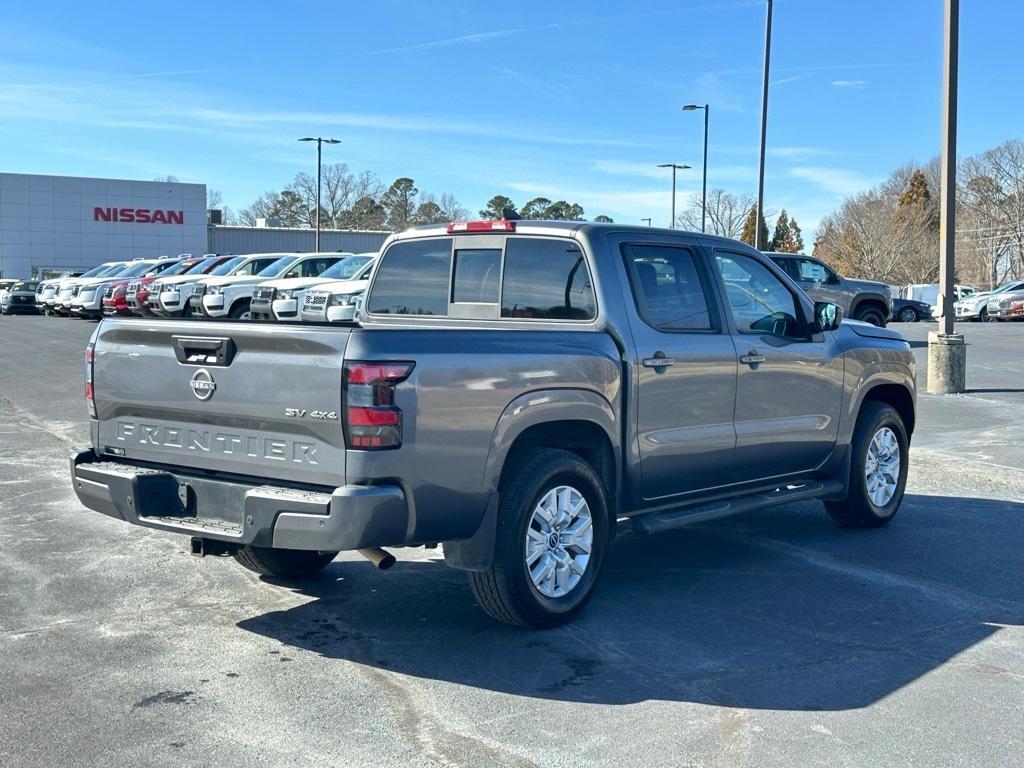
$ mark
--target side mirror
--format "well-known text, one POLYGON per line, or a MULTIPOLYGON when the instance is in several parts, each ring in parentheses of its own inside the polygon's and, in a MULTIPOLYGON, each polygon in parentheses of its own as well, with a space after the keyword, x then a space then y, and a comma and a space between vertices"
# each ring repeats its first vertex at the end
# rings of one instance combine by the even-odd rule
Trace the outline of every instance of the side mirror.
POLYGON ((842 320, 842 311, 840 307, 834 303, 824 302, 816 302, 814 308, 814 326, 815 332, 821 332, 835 330, 839 328, 842 320))

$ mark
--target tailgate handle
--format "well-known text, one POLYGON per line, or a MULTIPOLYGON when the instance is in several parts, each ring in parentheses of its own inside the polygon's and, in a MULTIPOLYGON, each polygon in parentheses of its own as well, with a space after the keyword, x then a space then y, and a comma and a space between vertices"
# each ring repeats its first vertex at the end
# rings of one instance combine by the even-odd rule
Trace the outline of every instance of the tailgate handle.
POLYGON ((179 363, 197 365, 229 366, 236 352, 236 346, 232 339, 224 337, 200 337, 172 336, 174 352, 179 363))

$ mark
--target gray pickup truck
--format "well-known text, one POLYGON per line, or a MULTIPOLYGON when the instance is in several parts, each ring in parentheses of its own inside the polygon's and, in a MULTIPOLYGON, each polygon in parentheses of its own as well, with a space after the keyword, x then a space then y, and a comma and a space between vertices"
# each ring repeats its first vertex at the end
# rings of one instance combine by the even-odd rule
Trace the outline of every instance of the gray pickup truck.
POLYGON ((843 277, 818 259, 800 254, 770 252, 765 254, 786 272, 813 300, 835 303, 841 308, 845 316, 878 326, 885 326, 892 313, 892 301, 888 286, 884 283, 843 277))
POLYGON ((489 221, 423 227, 392 236, 385 245, 357 323, 287 325, 255 322, 103 320, 86 351, 86 389, 93 446, 72 453, 73 485, 83 505, 130 523, 190 535, 194 554, 232 555, 248 569, 285 578, 311 576, 343 550, 358 550, 382 567, 394 561, 381 547, 442 545, 447 564, 466 571, 479 605, 495 619, 514 624, 549 627, 572 618, 592 595, 614 533, 628 526, 641 535, 792 501, 820 498, 840 526, 880 527, 894 516, 903 496, 915 415, 915 364, 907 343, 894 331, 841 319, 836 305, 812 302, 773 261, 737 241, 670 230, 577 222, 489 221))

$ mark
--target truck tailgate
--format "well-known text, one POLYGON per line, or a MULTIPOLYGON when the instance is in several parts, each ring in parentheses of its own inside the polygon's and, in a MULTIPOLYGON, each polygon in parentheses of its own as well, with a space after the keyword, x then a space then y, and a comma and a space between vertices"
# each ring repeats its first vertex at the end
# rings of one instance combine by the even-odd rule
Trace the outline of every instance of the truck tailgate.
POLYGON ((339 486, 345 483, 345 448, 341 418, 342 363, 351 330, 343 327, 322 328, 231 322, 107 320, 100 325, 95 338, 93 388, 98 420, 95 450, 104 455, 305 484, 339 486))

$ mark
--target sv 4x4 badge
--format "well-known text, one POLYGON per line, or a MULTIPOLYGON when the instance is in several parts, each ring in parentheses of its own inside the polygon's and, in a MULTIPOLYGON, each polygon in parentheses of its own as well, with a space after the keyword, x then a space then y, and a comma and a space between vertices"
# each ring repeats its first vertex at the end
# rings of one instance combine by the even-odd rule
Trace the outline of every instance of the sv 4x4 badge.
POLYGON ((318 410, 308 411, 305 409, 285 408, 285 416, 295 418, 309 418, 323 420, 338 420, 338 415, 336 411, 326 411, 318 410))

